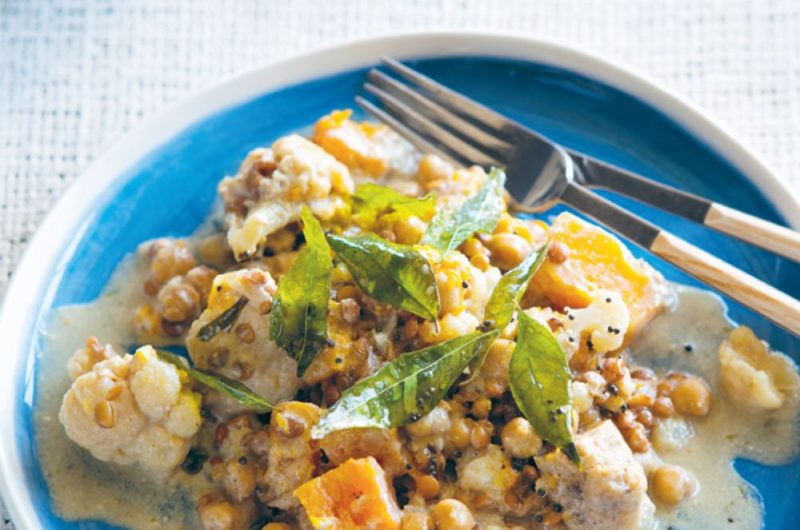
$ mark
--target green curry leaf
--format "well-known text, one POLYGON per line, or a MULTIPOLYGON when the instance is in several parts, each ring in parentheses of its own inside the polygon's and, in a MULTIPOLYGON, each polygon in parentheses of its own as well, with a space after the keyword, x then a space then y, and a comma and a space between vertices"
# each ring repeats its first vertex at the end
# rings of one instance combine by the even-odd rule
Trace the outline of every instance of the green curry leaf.
POLYGON ((162 361, 169 363, 186 372, 190 378, 210 388, 230 397, 240 404, 257 413, 265 413, 272 410, 273 405, 238 381, 225 376, 204 371, 189 367, 187 360, 171 352, 164 350, 157 350, 157 354, 162 361))
POLYGON ((346 266, 357 285, 365 292, 377 300, 408 311, 425 319, 432 320, 436 319, 439 313, 439 295, 433 272, 426 258, 412 246, 392 243, 373 234, 369 233, 364 235, 350 237, 328 234, 328 241, 338 257, 346 266))
POLYGON ((366 228, 372 227, 380 217, 406 219, 413 216, 419 217, 422 221, 429 221, 434 214, 436 205, 435 198, 431 195, 421 198, 404 196, 390 188, 371 183, 360 185, 351 197, 353 209, 354 218, 359 225, 366 228))
POLYGON ((468 199, 455 211, 446 211, 440 210, 430 223, 423 236, 421 243, 433 246, 446 255, 457 247, 474 233, 492 233, 505 208, 503 195, 505 180, 505 173, 497 168, 493 168, 479 191, 472 197, 468 199))
POLYGON ((503 329, 510 322, 514 312, 531 278, 541 266, 547 254, 549 243, 546 243, 517 266, 506 273, 498 282, 492 292, 485 311, 484 320, 499 329, 503 329))
POLYGON ((312 437, 319 438, 337 430, 353 428, 389 428, 401 426, 414 421, 432 410, 456 381, 472 358, 482 353, 498 335, 497 331, 475 332, 420 350, 400 355, 371 376, 361 380, 345 391, 337 402, 326 412, 312 431, 312 437))
POLYGON ((542 438, 560 449, 576 463, 580 465, 580 458, 574 442, 572 430, 572 395, 571 374, 564 350, 548 327, 538 322, 520 310, 518 316, 518 333, 516 346, 513 352, 509 366, 509 385, 514 399, 519 409, 542 438))
POLYGON ((280 280, 270 316, 270 339, 285 350, 298 362, 297 375, 301 377, 327 340, 327 314, 330 292, 332 265, 330 250, 321 226, 307 207, 303 207, 301 216, 306 244, 289 270, 280 280))

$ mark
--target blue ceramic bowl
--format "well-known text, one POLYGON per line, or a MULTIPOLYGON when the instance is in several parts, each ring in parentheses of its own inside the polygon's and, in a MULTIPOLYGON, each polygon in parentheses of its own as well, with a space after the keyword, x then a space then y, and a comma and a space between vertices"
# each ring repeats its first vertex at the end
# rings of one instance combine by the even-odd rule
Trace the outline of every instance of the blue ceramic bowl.
MULTIPOLYGON (((388 37, 324 50, 240 75, 197 95, 136 130, 97 161, 59 202, 33 239, 9 289, 0 321, 6 367, 0 377, 2 411, 0 434, 0 459, 3 496, 18 528, 111 528, 99 522, 65 522, 53 513, 48 491, 37 461, 32 420, 37 365, 46 354, 38 331, 49 311, 62 305, 92 301, 100 293, 118 261, 144 240, 162 235, 190 235, 209 213, 220 177, 233 173, 248 150, 308 125, 333 108, 352 107, 366 68, 383 55, 414 59, 418 69, 568 146, 648 176, 773 221, 800 225, 800 205, 765 166, 695 109, 640 77, 585 53, 529 39, 478 34, 433 34, 388 37)), ((799 298, 800 294, 800 266, 634 202, 614 197, 617 202, 799 298)), ((746 461, 737 461, 737 470, 759 490, 765 504, 767 529, 800 529, 800 462, 772 468, 746 461)), ((733 303, 730 315, 797 360, 800 341, 733 303)), ((688 283, 693 282, 664 263, 648 257, 667 277, 688 283)))

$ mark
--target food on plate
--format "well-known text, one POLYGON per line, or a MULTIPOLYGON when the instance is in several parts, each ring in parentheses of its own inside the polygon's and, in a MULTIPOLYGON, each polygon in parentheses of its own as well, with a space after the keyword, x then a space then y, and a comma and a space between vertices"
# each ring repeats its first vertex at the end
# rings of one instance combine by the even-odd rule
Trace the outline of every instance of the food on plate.
POLYGON ((349 111, 335 111, 317 121, 310 138, 292 133, 248 154, 235 175, 223 178, 218 189, 224 213, 195 237, 148 240, 121 265, 107 294, 92 304, 64 310, 61 338, 91 332, 48 385, 59 400, 41 403, 40 447, 55 447, 63 439, 63 459, 43 450, 43 463, 58 509, 74 518, 100 518, 129 527, 284 530, 299 529, 452 530, 493 529, 644 530, 681 521, 681 528, 756 528, 761 515, 759 502, 740 495, 748 489, 729 464, 740 453, 772 462, 793 454, 800 382, 795 366, 744 327, 732 328, 714 296, 672 284, 611 233, 569 212, 538 219, 513 217, 509 211, 501 168, 456 168, 432 155, 417 153, 384 126, 354 120, 349 111), (121 490, 137 508, 121 509, 121 490), (771 438, 778 450, 757 452, 771 438), (739 495, 717 485, 721 476, 739 495))

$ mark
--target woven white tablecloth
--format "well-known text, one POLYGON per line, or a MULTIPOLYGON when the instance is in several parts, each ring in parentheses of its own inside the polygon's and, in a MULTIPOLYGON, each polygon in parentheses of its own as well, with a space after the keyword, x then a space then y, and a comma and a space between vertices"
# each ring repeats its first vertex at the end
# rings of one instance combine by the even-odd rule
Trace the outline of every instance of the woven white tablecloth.
POLYGON ((226 74, 303 51, 350 39, 398 31, 441 28, 513 31, 574 44, 636 67, 671 89, 688 97, 765 159, 800 194, 800 3, 796 0, 711 1, 681 0, 667 2, 607 0, 497 1, 438 0, 211 1, 186 3, 157 0, 138 1, 0 0, 0 298, 27 242, 52 204, 94 157, 133 126, 194 89, 208 85, 226 74))

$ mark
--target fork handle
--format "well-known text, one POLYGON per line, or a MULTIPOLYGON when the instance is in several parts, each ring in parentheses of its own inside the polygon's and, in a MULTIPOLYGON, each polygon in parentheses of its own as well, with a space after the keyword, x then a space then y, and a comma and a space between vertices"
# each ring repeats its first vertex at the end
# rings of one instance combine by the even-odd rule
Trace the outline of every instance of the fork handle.
POLYGON ((646 249, 701 281, 734 299, 796 335, 800 337, 800 301, 678 237, 625 210, 576 183, 570 183, 562 196, 562 201, 646 249))
POLYGON ((579 168, 586 186, 604 188, 621 194, 666 211, 671 212, 726 234, 790 259, 800 262, 800 232, 793 230, 689 193, 651 180, 613 165, 576 153, 570 153, 579 168))

